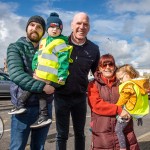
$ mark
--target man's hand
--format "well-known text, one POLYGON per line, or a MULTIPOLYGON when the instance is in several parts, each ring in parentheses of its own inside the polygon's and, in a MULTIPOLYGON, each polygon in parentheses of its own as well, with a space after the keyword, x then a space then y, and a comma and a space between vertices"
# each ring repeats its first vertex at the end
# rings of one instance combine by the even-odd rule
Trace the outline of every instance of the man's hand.
POLYGON ((53 94, 55 90, 55 88, 53 86, 46 84, 43 89, 43 91, 47 94, 53 94))
POLYGON ((127 119, 127 120, 131 118, 130 114, 125 110, 123 109, 120 115, 118 115, 122 118, 127 119))

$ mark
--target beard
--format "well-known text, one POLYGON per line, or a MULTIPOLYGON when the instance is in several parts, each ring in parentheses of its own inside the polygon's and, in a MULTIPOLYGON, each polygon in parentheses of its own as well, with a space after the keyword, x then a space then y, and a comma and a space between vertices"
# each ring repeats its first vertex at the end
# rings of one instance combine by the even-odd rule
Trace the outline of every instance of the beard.
POLYGON ((42 34, 41 36, 35 31, 31 31, 33 32, 27 32, 27 36, 30 40, 32 42, 38 43, 42 37, 42 34))

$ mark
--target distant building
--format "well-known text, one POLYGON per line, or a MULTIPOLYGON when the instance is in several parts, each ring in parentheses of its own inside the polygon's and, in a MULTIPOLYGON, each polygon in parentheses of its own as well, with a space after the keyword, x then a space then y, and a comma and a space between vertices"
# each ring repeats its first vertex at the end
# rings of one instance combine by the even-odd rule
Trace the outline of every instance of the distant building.
POLYGON ((4 58, 4 72, 7 73, 8 73, 8 69, 7 65, 6 58, 4 58))
POLYGON ((140 76, 146 75, 150 75, 150 69, 144 68, 137 68, 135 69, 139 72, 140 76))

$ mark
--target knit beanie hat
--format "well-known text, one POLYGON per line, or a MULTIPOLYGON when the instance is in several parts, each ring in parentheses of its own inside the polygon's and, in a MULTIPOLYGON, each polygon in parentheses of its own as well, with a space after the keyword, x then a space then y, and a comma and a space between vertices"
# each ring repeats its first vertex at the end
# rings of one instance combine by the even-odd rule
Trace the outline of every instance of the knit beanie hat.
POLYGON ((51 27, 58 26, 61 30, 62 32, 63 26, 61 19, 60 19, 58 14, 54 12, 53 13, 52 12, 48 18, 47 17, 46 31, 47 31, 49 27, 51 27))
POLYGON ((45 30, 46 26, 45 20, 40 16, 36 16, 38 15, 30 17, 27 23, 26 28, 26 32, 27 30, 28 25, 32 22, 35 22, 41 24, 41 25, 43 29, 43 36, 45 34, 45 30))

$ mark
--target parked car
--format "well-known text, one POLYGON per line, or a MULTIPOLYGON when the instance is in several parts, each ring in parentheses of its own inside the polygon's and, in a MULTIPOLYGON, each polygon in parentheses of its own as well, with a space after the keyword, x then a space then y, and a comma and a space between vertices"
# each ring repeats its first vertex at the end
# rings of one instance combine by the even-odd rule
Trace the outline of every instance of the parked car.
POLYGON ((3 72, 0 72, 0 97, 10 97, 10 85, 11 81, 10 80, 9 75, 3 72))

